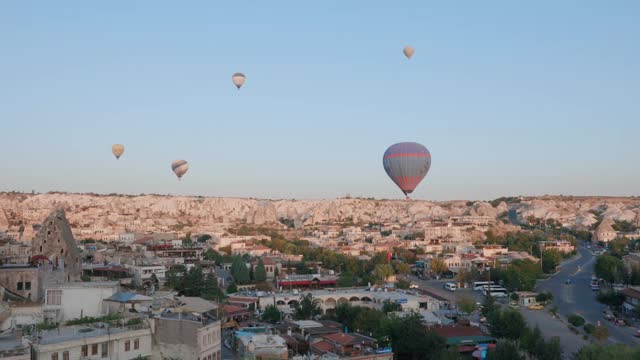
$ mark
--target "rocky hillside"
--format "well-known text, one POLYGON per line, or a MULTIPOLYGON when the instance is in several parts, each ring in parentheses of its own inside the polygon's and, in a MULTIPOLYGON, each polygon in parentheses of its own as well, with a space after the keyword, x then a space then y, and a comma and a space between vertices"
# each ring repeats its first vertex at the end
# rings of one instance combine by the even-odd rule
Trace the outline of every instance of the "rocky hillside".
POLYGON ((63 207, 77 236, 96 234, 102 231, 115 234, 128 230, 143 231, 199 231, 215 228, 215 225, 241 223, 259 224, 274 223, 281 218, 293 219, 296 226, 341 222, 365 223, 372 222, 394 222, 405 224, 427 219, 459 215, 471 215, 497 217, 511 210, 511 216, 523 221, 530 217, 559 220, 569 226, 591 226, 599 216, 618 220, 639 221, 640 198, 574 198, 562 197, 505 199, 510 203, 498 201, 492 203, 482 202, 450 201, 446 202, 373 200, 357 199, 311 200, 267 200, 235 198, 176 197, 170 196, 148 195, 137 196, 74 194, 61 193, 33 194, 0 193, 0 230, 8 230, 14 233, 22 230, 27 239, 32 232, 32 226, 41 222, 54 208, 63 207))

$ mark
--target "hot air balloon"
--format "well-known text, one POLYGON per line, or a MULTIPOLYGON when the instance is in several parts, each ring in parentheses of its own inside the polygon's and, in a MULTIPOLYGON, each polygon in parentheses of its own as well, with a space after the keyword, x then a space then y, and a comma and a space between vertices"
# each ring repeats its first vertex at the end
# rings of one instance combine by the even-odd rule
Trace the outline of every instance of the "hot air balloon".
POLYGON ((383 158, 383 165, 387 174, 406 196, 414 191, 417 186, 427 174, 431 165, 431 155, 427 148, 420 144, 413 142, 405 142, 392 145, 385 152, 383 158))
POLYGON ((188 171, 189 167, 188 162, 184 160, 177 160, 172 162, 171 167, 173 171, 178 178, 180 180, 184 174, 188 171))
POLYGON ((115 144, 113 145, 112 146, 112 152, 114 156, 118 159, 119 159, 124 152, 124 146, 121 144, 115 144))
POLYGON ((239 90, 243 85, 245 81, 246 77, 243 73, 236 73, 232 75, 232 80, 234 84, 237 88, 239 90))
POLYGON ((415 51, 415 50, 413 47, 409 46, 405 46, 403 50, 404 55, 409 59, 414 55, 415 51))

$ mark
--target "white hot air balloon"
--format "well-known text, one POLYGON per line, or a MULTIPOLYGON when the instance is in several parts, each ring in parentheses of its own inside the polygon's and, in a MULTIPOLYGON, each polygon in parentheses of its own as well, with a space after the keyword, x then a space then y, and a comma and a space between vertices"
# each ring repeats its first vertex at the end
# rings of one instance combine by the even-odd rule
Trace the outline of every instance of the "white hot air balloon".
POLYGON ((188 171, 189 167, 188 162, 184 160, 177 160, 172 162, 171 166, 172 170, 178 178, 180 180, 184 174, 188 171))
POLYGON ((115 144, 113 145, 112 146, 112 152, 114 156, 118 159, 121 157, 124 152, 124 146, 121 144, 115 144))
POLYGON ((242 87, 245 82, 246 76, 242 73, 236 73, 232 75, 232 80, 234 84, 237 88, 238 90, 242 87))

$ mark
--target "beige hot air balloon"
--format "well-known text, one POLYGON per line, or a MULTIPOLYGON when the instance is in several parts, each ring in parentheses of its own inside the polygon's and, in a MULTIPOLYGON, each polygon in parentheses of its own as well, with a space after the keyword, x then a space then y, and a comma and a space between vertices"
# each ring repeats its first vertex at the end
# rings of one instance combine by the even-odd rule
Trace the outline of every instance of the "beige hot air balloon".
POLYGON ((243 73, 236 73, 232 75, 232 80, 234 84, 237 88, 239 90, 243 85, 245 81, 246 77, 243 73))
POLYGON ((124 146, 121 144, 115 144, 113 145, 112 146, 112 152, 114 156, 118 159, 119 159, 124 152, 124 146))
POLYGON ((414 55, 415 51, 415 50, 413 47, 409 46, 405 46, 403 50, 404 55, 409 59, 414 55))
POLYGON ((184 174, 188 171, 189 167, 188 162, 184 160, 177 160, 172 162, 171 167, 173 171, 178 178, 180 180, 184 174))

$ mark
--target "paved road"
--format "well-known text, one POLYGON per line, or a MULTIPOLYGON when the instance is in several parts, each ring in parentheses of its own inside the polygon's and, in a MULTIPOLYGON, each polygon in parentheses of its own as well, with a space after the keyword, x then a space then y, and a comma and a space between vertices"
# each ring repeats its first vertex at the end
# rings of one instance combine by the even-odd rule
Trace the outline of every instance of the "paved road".
POLYGON ((611 335, 609 341, 623 343, 631 345, 639 345, 640 341, 634 337, 635 327, 618 327, 604 319, 602 311, 607 307, 597 302, 595 293, 591 290, 590 285, 595 259, 590 250, 581 245, 578 250, 579 255, 561 265, 561 269, 555 276, 543 281, 538 281, 537 291, 550 291, 554 297, 554 303, 558 310, 558 314, 566 316, 573 313, 579 314, 585 318, 587 322, 595 324, 599 321, 607 326, 611 335), (573 280, 571 285, 564 284, 567 279, 573 280))

